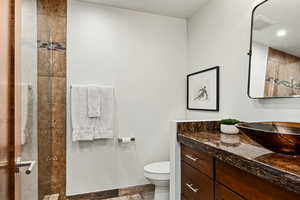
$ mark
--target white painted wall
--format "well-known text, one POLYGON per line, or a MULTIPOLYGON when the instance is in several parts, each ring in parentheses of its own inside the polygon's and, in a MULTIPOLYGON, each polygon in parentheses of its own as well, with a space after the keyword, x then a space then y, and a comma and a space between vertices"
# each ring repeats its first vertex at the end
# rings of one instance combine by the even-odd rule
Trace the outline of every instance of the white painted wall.
POLYGON ((136 136, 136 143, 128 145, 120 145, 113 140, 74 143, 71 141, 70 126, 70 113, 68 113, 67 168, 67 194, 70 195, 125 187, 149 183, 143 176, 143 165, 156 161, 169 160, 169 149, 170 131, 169 120, 185 118, 185 90, 186 58, 186 20, 161 16, 85 3, 74 0, 70 2, 68 14, 68 84, 83 84, 92 83, 115 86, 116 90, 115 100, 116 110, 115 136, 136 136))
POLYGON ((240 119, 249 121, 270 120, 295 121, 300 123, 300 99, 283 99, 261 100, 252 100, 247 97, 248 58, 247 53, 249 49, 250 35, 250 28, 251 10, 253 6, 253 0, 211 0, 194 15, 188 22, 188 72, 195 72, 210 66, 221 65, 220 86, 220 112, 210 112, 188 111, 187 114, 188 119, 208 120, 209 119, 218 119, 226 117, 235 117, 240 119))
POLYGON ((252 49, 251 71, 251 76, 250 81, 251 79, 250 86, 250 96, 255 98, 260 97, 264 97, 265 81, 267 69, 268 57, 269 47, 262 44, 257 43, 253 42, 252 49))

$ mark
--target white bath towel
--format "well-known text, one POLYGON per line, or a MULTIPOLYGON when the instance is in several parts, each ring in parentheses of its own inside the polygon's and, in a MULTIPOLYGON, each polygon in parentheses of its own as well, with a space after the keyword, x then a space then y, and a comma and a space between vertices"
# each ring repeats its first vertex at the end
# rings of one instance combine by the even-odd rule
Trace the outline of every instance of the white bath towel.
POLYGON ((88 117, 91 118, 100 118, 101 116, 101 92, 100 87, 94 86, 89 86, 88 89, 88 117))
POLYGON ((99 118, 94 118, 92 119, 94 123, 95 133, 94 138, 97 139, 109 139, 114 137, 114 133, 113 129, 114 125, 114 88, 112 87, 106 87, 102 86, 104 87, 98 87, 100 88, 101 98, 101 117, 99 118))
POLYGON ((71 94, 71 110, 72 132, 72 140, 75 141, 90 141, 94 139, 94 130, 93 123, 94 123, 87 115, 87 93, 88 91, 86 86, 74 85, 72 85, 71 94))

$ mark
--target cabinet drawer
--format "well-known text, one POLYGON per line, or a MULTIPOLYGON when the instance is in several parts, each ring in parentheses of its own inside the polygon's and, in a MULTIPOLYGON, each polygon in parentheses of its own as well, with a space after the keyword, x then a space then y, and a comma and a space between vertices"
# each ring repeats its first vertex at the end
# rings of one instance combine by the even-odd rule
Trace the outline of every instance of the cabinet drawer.
POLYGON ((300 199, 300 195, 286 190, 263 179, 262 179, 247 172, 227 164, 221 161, 216 161, 216 178, 217 182, 221 183, 245 198, 249 200, 289 200, 293 200, 300 199))
POLYGON ((192 166, 200 171, 205 174, 212 178, 213 178, 213 158, 208 155, 194 150, 186 146, 182 145, 181 146, 181 159, 192 166))
POLYGON ((181 168, 181 177, 182 181, 181 185, 182 191, 182 195, 186 198, 184 199, 193 200, 197 200, 201 199, 208 200, 213 200, 214 196, 214 190, 213 181, 209 177, 190 166, 186 163, 182 161, 181 168))
POLYGON ((215 183, 215 200, 245 200, 237 194, 228 189, 222 185, 217 183, 215 183))

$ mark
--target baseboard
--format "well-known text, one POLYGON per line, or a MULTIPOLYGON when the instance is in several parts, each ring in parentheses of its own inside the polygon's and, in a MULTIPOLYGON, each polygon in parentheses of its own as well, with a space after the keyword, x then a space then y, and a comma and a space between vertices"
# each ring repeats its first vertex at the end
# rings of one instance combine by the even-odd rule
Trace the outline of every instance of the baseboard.
POLYGON ((88 200, 96 198, 97 200, 104 199, 119 197, 126 196, 134 195, 138 194, 142 195, 143 193, 147 193, 154 192, 155 188, 154 185, 148 184, 146 185, 141 185, 125 188, 111 190, 98 192, 89 193, 71 196, 69 196, 68 195, 67 200, 88 200))

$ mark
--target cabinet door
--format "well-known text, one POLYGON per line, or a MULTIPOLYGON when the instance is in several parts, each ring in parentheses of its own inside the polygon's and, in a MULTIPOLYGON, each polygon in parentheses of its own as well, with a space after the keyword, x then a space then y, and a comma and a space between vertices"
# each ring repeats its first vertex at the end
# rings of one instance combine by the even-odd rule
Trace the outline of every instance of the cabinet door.
POLYGON ((286 190, 282 188, 256 176, 232 166, 225 163, 217 160, 216 165, 216 181, 218 182, 247 199, 250 200, 300 200, 300 195, 286 190))
POLYGON ((204 153, 199 152, 193 149, 183 145, 181 145, 181 159, 186 163, 187 163, 194 168, 195 168, 204 174, 205 174, 211 178, 213 178, 213 158, 210 156, 204 153))
POLYGON ((228 189, 222 185, 217 183, 215 183, 215 200, 245 200, 237 194, 228 189))
POLYGON ((213 200, 214 198, 214 191, 213 180, 211 179, 206 175, 195 169, 189 165, 184 162, 182 162, 182 176, 181 174, 182 180, 182 186, 181 184, 182 191, 182 195, 188 200, 213 200))

